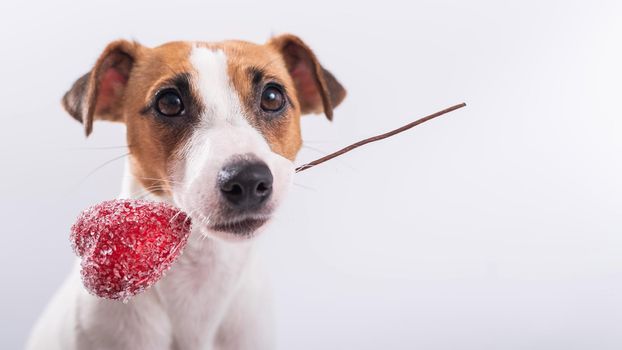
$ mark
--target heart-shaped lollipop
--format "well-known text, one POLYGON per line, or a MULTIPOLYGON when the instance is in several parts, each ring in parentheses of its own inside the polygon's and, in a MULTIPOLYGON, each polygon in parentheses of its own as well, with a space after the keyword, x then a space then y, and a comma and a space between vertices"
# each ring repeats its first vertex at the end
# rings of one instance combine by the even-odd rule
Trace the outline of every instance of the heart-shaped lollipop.
POLYGON ((71 239, 73 250, 82 258, 81 274, 84 285, 90 293, 103 298, 127 300, 157 282, 181 253, 188 239, 191 223, 186 214, 168 204, 138 200, 112 200, 95 205, 81 213, 71 230, 71 239))

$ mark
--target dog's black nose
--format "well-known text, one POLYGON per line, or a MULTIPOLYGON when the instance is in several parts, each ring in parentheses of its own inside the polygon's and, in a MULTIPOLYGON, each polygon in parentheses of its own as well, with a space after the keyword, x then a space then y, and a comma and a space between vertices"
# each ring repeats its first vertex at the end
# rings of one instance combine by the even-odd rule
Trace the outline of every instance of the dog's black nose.
POLYGON ((269 168, 264 162, 253 160, 238 160, 223 167, 220 171, 218 177, 218 184, 224 198, 236 209, 243 210, 256 208, 264 202, 272 193, 273 176, 269 168))

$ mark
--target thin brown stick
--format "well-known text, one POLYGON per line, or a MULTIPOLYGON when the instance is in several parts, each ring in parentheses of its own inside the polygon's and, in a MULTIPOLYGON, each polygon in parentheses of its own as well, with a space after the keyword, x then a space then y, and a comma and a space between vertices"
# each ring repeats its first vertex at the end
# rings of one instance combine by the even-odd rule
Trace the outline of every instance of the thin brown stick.
POLYGON ((344 148, 320 158, 300 166, 295 169, 296 173, 306 170, 334 158, 346 153, 366 144, 378 141, 390 137, 414 127, 435 118, 458 109, 466 106, 466 103, 460 103, 417 120, 394 130, 359 141, 344 148))

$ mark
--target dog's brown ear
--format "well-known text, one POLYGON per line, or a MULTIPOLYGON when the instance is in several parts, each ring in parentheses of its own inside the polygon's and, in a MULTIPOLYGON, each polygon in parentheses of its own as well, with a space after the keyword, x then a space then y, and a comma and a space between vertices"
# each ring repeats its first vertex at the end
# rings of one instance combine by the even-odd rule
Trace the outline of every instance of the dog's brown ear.
POLYGON ((332 121, 333 109, 342 102, 346 95, 346 90, 329 71, 322 67, 311 49, 299 38, 290 34, 284 34, 271 39, 268 44, 274 46, 282 55, 295 85, 298 99, 301 106, 301 111, 303 114, 324 112, 328 119, 332 121))
POLYGON ((100 56, 92 70, 77 80, 63 98, 62 103, 67 112, 77 120, 83 123, 87 137, 92 131, 94 120, 122 121, 123 117, 122 111, 123 97, 126 85, 135 60, 139 44, 123 40, 119 40, 109 44, 100 56))

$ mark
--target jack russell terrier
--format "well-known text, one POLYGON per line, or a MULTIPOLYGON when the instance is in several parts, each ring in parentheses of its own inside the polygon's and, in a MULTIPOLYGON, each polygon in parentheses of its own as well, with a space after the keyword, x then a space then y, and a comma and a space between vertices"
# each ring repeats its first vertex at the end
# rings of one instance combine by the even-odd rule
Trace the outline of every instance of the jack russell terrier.
POLYGON ((184 253, 164 278, 150 289, 125 303, 103 299, 88 294, 80 281, 79 262, 37 323, 27 345, 27 349, 150 349, 273 349, 274 345, 270 299, 265 281, 253 253, 253 237, 263 231, 291 183, 294 172, 293 161, 301 146, 300 115, 322 112, 331 120, 334 108, 345 98, 346 91, 330 72, 322 67, 309 47, 296 36, 286 34, 273 38, 263 45, 239 41, 211 42, 171 42, 155 48, 148 48, 135 42, 115 41, 107 46, 90 72, 78 79, 63 98, 63 105, 69 114, 82 123, 88 137, 96 120, 125 122, 129 152, 120 198, 145 198, 169 202, 189 214, 193 222, 193 229, 184 253))

